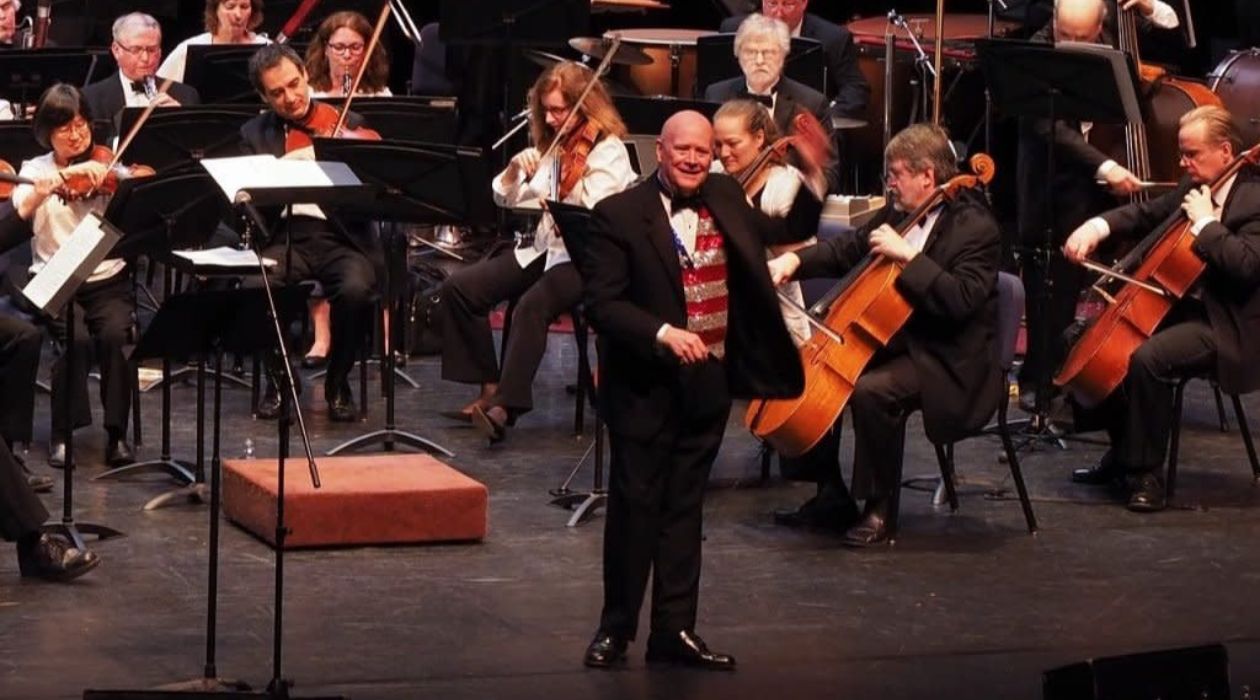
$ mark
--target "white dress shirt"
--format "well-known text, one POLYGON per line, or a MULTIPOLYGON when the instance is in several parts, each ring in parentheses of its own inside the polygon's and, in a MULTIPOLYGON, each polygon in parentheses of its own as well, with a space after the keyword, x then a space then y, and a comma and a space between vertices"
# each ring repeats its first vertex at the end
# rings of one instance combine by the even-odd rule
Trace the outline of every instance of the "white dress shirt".
POLYGON ((929 236, 933 229, 944 207, 939 206, 932 209, 924 218, 920 223, 911 229, 905 234, 904 239, 914 249, 916 253, 920 253, 924 248, 929 236))
MULTIPOLYGON (((189 45, 208 45, 213 43, 212 35, 207 32, 189 38, 179 43, 163 61, 157 71, 157 75, 162 78, 167 78, 179 82, 184 82, 188 49, 189 45)), ((258 45, 271 43, 271 41, 265 34, 255 33, 248 43, 258 45)))
MULTIPOLYGON (((1205 227, 1211 223, 1219 221, 1223 211, 1223 207, 1234 185, 1237 176, 1233 175, 1211 196, 1214 206, 1212 215, 1202 217, 1193 222, 1190 230, 1192 234, 1197 237, 1205 227)), ((1101 239, 1109 236, 1111 232, 1108 222, 1101 217, 1093 217, 1083 225, 1092 226, 1101 239)))
MULTIPOLYGON (((133 88, 133 81, 128 78, 119 70, 118 77, 122 87, 126 107, 137 107, 142 108, 146 107, 150 104, 150 100, 146 92, 136 92, 133 88)), ((157 86, 155 82, 155 91, 157 86)))

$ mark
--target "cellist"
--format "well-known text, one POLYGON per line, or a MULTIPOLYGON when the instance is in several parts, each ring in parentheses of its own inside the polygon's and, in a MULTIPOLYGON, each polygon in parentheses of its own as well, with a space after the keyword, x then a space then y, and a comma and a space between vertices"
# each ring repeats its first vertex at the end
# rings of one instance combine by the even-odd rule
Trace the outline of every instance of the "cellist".
MULTIPOLYGON (((842 540, 845 545, 863 547, 887 542, 896 489, 900 489, 905 423, 909 413, 922 407, 926 434, 935 443, 947 443, 983 425, 997 408, 998 361, 995 341, 1000 237, 998 226, 983 200, 968 191, 936 208, 902 237, 896 230, 904 216, 929 200, 938 186, 957 174, 955 159, 944 130, 930 124, 914 124, 892 138, 885 152, 890 203, 863 227, 811 247, 783 254, 768 263, 775 284, 795 278, 843 276, 872 252, 905 265, 895 286, 914 310, 909 321, 875 357, 857 381, 850 399, 855 440, 853 492, 866 503, 859 518, 838 472, 831 476, 832 496, 825 512, 835 520, 830 526, 847 526, 842 540)), ((815 449, 836 449, 825 438, 815 449)))
POLYGON ((1097 466, 1075 470, 1073 480, 1079 483, 1105 485, 1125 478, 1129 483, 1128 509, 1139 512, 1163 510, 1167 502, 1160 474, 1171 425, 1171 407, 1175 383, 1181 378, 1204 372, 1214 373, 1223 392, 1246 393, 1260 386, 1260 301, 1260 173, 1246 167, 1211 194, 1206 184, 1223 174, 1242 149, 1241 137, 1229 111, 1211 105, 1192 110, 1182 117, 1178 136, 1182 167, 1187 172, 1179 188, 1152 200, 1116 208, 1082 224, 1068 238, 1062 251, 1070 261, 1083 262, 1108 237, 1129 238, 1146 234, 1180 210, 1193 224, 1193 252, 1207 264, 1192 290, 1176 303, 1161 329, 1140 346, 1131 359, 1122 386, 1109 397, 1100 413, 1107 417, 1111 448, 1097 466))

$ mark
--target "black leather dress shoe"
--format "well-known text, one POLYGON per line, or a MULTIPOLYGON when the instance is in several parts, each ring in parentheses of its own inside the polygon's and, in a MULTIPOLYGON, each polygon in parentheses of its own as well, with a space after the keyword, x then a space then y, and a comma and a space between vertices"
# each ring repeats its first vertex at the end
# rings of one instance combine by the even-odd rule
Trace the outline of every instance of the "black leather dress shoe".
POLYGON ((263 396, 259 401, 255 408, 254 414, 255 418, 262 420, 273 420, 279 417, 281 409, 281 399, 274 385, 268 382, 263 396))
POLYGON ((1112 484, 1121 476, 1120 472, 1105 459, 1096 465, 1085 468, 1080 468, 1073 470, 1071 478, 1074 483, 1100 486, 1112 484))
POLYGON ((108 467, 117 467, 126 465, 135 462, 135 457, 133 449, 124 439, 108 438, 105 451, 105 461, 108 467))
POLYGON ((1137 482, 1130 495, 1127 506, 1130 511, 1148 513, 1164 510, 1167 506, 1166 491, 1159 478, 1155 474, 1147 473, 1137 479, 1137 482))
POLYGON ((889 539, 887 516, 881 509, 874 509, 868 508, 859 522, 845 532, 841 542, 845 545, 852 547, 870 547, 886 543, 889 539))
POLYGON ((584 656, 583 662, 585 666, 593 668, 609 668, 624 664, 626 660, 627 641, 621 637, 600 631, 588 646, 584 656))
POLYGON ((305 355, 301 362, 301 366, 306 369, 323 369, 327 364, 327 356, 323 355, 305 355))
POLYGON ((332 394, 328 401, 328 411, 329 419, 334 422, 354 422, 358 420, 358 411, 353 399, 352 393, 348 383, 343 382, 332 394))
POLYGON ((49 449, 48 462, 49 466, 58 469, 64 469, 66 462, 66 444, 62 441, 58 440, 50 443, 49 449))
POLYGON ((669 663, 711 670, 732 671, 735 667, 735 659, 729 655, 710 651, 704 641, 692 631, 684 630, 671 634, 660 634, 654 633, 649 637, 645 659, 650 663, 669 663))
POLYGON ((856 503, 850 498, 839 499, 822 492, 795 509, 774 511, 773 516, 776 524, 792 528, 811 529, 842 533, 858 521, 860 516, 856 503))
POLYGON ((61 582, 68 581, 84 574, 96 567, 99 563, 99 558, 94 553, 72 547, 64 540, 44 533, 31 547, 19 547, 19 568, 22 576, 61 582))

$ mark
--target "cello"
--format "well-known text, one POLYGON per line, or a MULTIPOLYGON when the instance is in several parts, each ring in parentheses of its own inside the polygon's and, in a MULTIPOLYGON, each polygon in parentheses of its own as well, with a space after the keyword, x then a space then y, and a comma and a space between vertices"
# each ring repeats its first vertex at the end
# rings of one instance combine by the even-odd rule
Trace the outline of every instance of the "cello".
MULTIPOLYGON (((814 446, 834 424, 854 390, 857 380, 871 360, 909 320, 913 309, 895 287, 904 265, 877 255, 869 255, 814 308, 826 308, 822 332, 814 335, 799 348, 805 373, 805 391, 794 399, 758 399, 751 402, 745 416, 745 427, 787 457, 800 456, 814 446)), ((897 232, 903 236, 917 225, 939 204, 956 198, 964 191, 990 183, 995 173, 994 161, 986 154, 974 154, 969 161, 974 174, 961 174, 938 186, 928 199, 906 217, 897 232)))
MULTIPOLYGON (((1206 267, 1206 263, 1192 251, 1195 236, 1191 230, 1193 223, 1179 207, 1176 214, 1140 242, 1136 248, 1112 269, 1102 269, 1103 274, 1125 281, 1125 285, 1113 296, 1099 289, 1108 305, 1074 345, 1054 380, 1055 385, 1070 390, 1083 405, 1090 406, 1103 401, 1124 380, 1132 354, 1151 337, 1176 302, 1185 295, 1206 267), (1123 272, 1137 265, 1137 269, 1129 276, 1123 272)), ((1239 155, 1209 186, 1213 194, 1245 166, 1260 164, 1260 144, 1239 155)))

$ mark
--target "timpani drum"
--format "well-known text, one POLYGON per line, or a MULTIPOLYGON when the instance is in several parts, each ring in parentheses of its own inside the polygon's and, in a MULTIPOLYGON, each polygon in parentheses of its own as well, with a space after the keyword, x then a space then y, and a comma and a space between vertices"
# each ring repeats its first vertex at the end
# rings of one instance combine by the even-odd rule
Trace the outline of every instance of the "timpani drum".
POLYGON ((636 28, 632 29, 611 30, 605 33, 605 39, 619 34, 623 43, 636 46, 654 59, 651 64, 639 66, 616 66, 613 72, 624 81, 634 86, 645 96, 666 95, 676 97, 691 98, 695 87, 696 65, 696 44, 699 37, 717 33, 712 31, 674 28, 636 28))
POLYGON ((1230 53, 1209 75, 1209 86, 1221 99, 1225 106, 1232 114, 1242 134, 1245 148, 1260 142, 1260 49, 1252 48, 1230 53))

